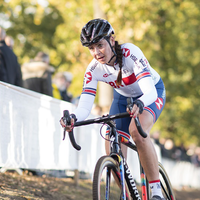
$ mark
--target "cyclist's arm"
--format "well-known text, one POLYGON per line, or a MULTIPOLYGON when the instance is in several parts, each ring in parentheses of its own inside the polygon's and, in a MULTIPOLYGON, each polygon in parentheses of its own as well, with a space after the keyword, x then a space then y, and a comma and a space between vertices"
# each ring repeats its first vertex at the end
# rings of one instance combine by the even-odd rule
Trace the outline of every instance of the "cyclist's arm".
POLYGON ((76 115, 77 121, 81 121, 86 119, 89 115, 91 111, 95 97, 95 96, 90 95, 88 94, 84 94, 82 93, 79 101, 77 109, 73 112, 76 115))
POLYGON ((92 61, 87 68, 84 77, 83 89, 80 98, 77 109, 73 112, 76 116, 77 120, 80 121, 85 120, 89 115, 92 109, 92 108, 96 94, 97 85, 98 81, 95 75, 95 71, 90 71, 94 64, 94 61, 92 61))
POLYGON ((93 103, 95 98, 95 96, 90 96, 92 95, 82 93, 79 101, 77 109, 76 109, 71 116, 71 123, 70 125, 66 125, 63 120, 63 118, 61 118, 60 123, 63 128, 65 127, 65 130, 68 132, 72 131, 74 123, 76 122, 74 121, 81 121, 86 119, 89 115, 92 108, 93 103), (73 114, 76 115, 72 117, 73 114))
POLYGON ((138 99, 141 100, 144 104, 144 106, 147 106, 151 104, 155 101, 156 101, 158 95, 153 81, 151 77, 146 77, 138 81, 138 85, 139 85, 141 90, 143 93, 143 95, 138 99))
POLYGON ((159 75, 155 70, 149 71, 152 69, 150 65, 145 57, 143 53, 138 47, 134 46, 131 45, 130 47, 131 53, 135 56, 133 61, 130 56, 128 60, 129 64, 133 67, 133 70, 137 80, 137 82, 143 94, 139 99, 140 100, 143 102, 144 106, 147 106, 153 103, 157 98, 157 92, 153 78, 154 78, 157 80, 159 79, 159 75))

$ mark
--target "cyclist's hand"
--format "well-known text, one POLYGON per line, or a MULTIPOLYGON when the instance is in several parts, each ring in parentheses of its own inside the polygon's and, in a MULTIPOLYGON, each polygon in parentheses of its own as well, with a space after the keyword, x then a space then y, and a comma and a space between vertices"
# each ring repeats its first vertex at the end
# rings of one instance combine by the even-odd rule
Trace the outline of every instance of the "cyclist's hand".
POLYGON ((131 111, 129 110, 131 109, 127 108, 127 112, 131 115, 129 116, 135 118, 139 115, 139 109, 136 104, 134 104, 131 111))
POLYGON ((69 111, 68 110, 64 110, 63 112, 63 116, 60 120, 60 122, 61 126, 66 130, 63 132, 68 131, 66 132, 71 132, 74 126, 74 124, 77 120, 76 116, 74 115, 76 114, 69 114, 69 111))
POLYGON ((140 114, 143 112, 144 105, 143 102, 138 99, 136 100, 132 103, 132 105, 129 104, 127 107, 127 111, 130 115, 130 116, 135 118, 140 114))
POLYGON ((74 118, 71 118, 71 125, 66 125, 63 119, 64 119, 63 116, 60 120, 60 123, 63 128, 65 128, 66 131, 69 132, 73 129, 74 122, 75 122, 74 118))

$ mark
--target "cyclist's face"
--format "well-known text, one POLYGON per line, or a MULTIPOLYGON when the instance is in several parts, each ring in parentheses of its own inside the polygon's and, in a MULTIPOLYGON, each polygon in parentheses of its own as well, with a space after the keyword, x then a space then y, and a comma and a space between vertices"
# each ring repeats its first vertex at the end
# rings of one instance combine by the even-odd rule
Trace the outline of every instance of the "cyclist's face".
MULTIPOLYGON (((104 64, 108 63, 113 55, 113 53, 109 44, 104 38, 103 40, 99 41, 99 42, 92 45, 88 47, 90 52, 92 56, 102 64, 104 64)), ((114 45, 114 41, 112 37, 110 40, 112 46, 114 45)), ((115 59, 113 59, 111 63, 108 64, 111 65, 114 63, 115 59)))

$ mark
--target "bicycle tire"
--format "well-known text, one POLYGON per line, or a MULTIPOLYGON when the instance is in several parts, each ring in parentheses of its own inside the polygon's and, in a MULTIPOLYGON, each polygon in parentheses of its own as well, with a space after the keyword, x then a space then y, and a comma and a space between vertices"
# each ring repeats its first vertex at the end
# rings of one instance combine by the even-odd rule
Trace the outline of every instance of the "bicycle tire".
MULTIPOLYGON (((159 174, 161 186, 163 197, 164 195, 165 200, 176 200, 173 190, 171 183, 166 171, 161 163, 159 163, 159 174)), ((149 199, 151 195, 150 194, 150 187, 148 181, 149 180, 145 180, 147 181, 147 191, 148 197, 149 199)))
POLYGON ((117 184, 116 186, 116 183, 112 175, 111 176, 112 173, 120 179, 119 176, 120 171, 118 165, 114 159, 112 157, 108 156, 102 156, 98 161, 96 165, 93 177, 93 200, 111 200, 120 199, 121 197, 121 190, 117 184), (112 177, 113 179, 114 182, 112 182, 112 177), (105 173, 107 174, 105 178, 105 173), (106 182, 103 181, 105 180, 106 182), (107 187, 107 192, 106 190, 107 187))
POLYGON ((161 163, 159 163, 159 172, 161 185, 163 196, 164 196, 166 200, 176 200, 173 190, 171 183, 166 171, 161 163))

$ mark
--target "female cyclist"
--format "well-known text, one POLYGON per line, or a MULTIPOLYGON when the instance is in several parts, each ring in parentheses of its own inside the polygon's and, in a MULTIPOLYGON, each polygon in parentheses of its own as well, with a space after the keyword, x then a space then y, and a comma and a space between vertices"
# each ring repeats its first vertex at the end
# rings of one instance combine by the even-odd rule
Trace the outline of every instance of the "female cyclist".
MULTIPOLYGON (((124 137, 130 138, 130 134, 137 146, 141 163, 148 178, 152 192, 152 196, 151 200, 164 200, 161 190, 159 177, 158 162, 157 156, 153 145, 149 136, 149 132, 161 113, 165 103, 165 89, 162 80, 157 72, 152 68, 142 52, 138 47, 130 43, 119 45, 114 36, 114 30, 108 21, 101 19, 93 19, 86 24, 82 29, 80 39, 83 46, 88 47, 93 59, 88 66, 85 74, 83 88, 79 103, 77 108, 71 116, 71 126, 66 126, 61 118, 61 123, 62 127, 66 127, 66 131, 70 131, 73 127, 74 121, 76 120, 80 121, 86 119, 90 113, 95 98, 98 81, 102 81, 111 85, 114 89, 114 98, 110 110, 110 114, 116 114, 128 111, 131 117, 116 120, 116 124, 117 128, 124 137), (146 138, 141 137, 136 128, 133 118, 139 116, 140 121, 144 131, 148 133, 148 137, 146 138), (127 110, 127 97, 133 97, 134 105, 131 111, 127 110)), ((127 150, 124 145, 122 151, 126 157, 127 150)), ((109 153, 108 143, 106 143, 106 152, 109 153)))

